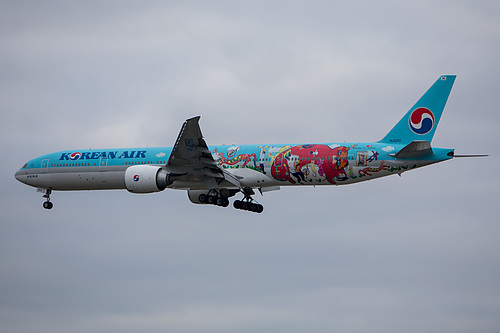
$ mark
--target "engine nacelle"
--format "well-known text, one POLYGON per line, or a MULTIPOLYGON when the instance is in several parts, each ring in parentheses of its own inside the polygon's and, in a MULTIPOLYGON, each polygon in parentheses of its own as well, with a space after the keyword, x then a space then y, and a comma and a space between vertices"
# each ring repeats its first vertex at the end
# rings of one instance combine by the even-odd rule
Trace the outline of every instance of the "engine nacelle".
POLYGON ((135 165, 126 169, 125 174, 125 184, 128 191, 134 193, 151 193, 163 191, 168 186, 169 175, 161 166, 141 165, 135 165))

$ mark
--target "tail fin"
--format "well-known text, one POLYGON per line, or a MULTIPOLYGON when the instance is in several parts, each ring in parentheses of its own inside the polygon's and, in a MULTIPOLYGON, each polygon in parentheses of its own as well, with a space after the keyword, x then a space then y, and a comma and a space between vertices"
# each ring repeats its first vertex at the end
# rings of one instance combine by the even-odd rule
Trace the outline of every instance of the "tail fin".
POLYGON ((456 75, 441 75, 438 79, 428 90, 413 106, 406 114, 380 142, 395 143, 399 143, 406 144, 413 141, 431 141, 433 137, 456 77, 456 75))

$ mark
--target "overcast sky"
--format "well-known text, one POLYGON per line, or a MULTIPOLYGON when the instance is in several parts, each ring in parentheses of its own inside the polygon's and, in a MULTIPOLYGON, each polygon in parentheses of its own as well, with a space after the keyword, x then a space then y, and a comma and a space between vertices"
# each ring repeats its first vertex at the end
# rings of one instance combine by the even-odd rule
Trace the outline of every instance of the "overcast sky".
POLYGON ((0 332, 381 332, 500 332, 500 246, 498 149, 500 120, 498 101, 500 86, 500 3, 496 1, 84 1, 0 1, 0 151, 2 158, 0 217, 0 332), (392 177, 343 187, 287 188, 256 197, 266 208, 262 214, 191 204, 182 190, 140 196, 123 191, 53 193, 54 210, 43 210, 41 194, 13 179, 15 171, 31 158, 62 149, 152 146, 172 146, 184 119, 201 114, 201 128, 208 144, 222 144, 375 141, 382 138, 441 74, 458 74, 432 146, 456 149, 456 154, 489 153, 486 159, 457 159, 392 177))

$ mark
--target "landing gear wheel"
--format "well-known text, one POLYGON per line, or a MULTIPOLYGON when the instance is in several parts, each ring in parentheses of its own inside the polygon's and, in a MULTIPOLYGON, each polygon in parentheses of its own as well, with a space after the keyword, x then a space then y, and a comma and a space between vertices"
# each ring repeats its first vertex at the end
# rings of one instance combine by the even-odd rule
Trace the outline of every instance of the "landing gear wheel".
POLYGON ((259 204, 252 204, 251 209, 252 212, 261 213, 263 210, 263 206, 259 204))
POLYGON ((52 191, 51 189, 47 189, 45 190, 41 190, 45 193, 42 197, 46 199, 46 200, 43 204, 43 208, 47 209, 51 209, 53 208, 53 204, 50 201, 50 196, 52 191))
POLYGON ((233 204, 234 208, 253 212, 258 213, 262 213, 264 208, 261 204, 255 203, 249 201, 235 200, 233 204))
POLYGON ((213 196, 208 196, 207 203, 212 204, 216 204, 217 197, 213 196))
POLYGON ((259 204, 257 209, 256 213, 262 213, 264 209, 263 205, 259 204))
POLYGON ((229 200, 225 198, 219 197, 216 201, 216 205, 223 207, 227 207, 229 204, 229 200))
POLYGON ((43 203, 43 208, 44 208, 49 210, 53 208, 53 203, 49 201, 47 201, 43 203))
POLYGON ((208 197, 207 195, 202 193, 202 194, 199 195, 198 200, 203 203, 207 203, 208 197))

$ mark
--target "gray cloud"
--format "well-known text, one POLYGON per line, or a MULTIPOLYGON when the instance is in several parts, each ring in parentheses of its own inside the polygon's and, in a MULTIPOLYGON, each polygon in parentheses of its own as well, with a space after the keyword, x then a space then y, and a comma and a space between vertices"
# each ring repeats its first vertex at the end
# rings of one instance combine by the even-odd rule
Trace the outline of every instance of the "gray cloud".
POLYGON ((385 332, 389 331, 498 332, 500 303, 497 186, 500 179, 493 166, 497 163, 499 118, 497 109, 499 6, 495 1, 457 2, 308 2, 239 3, 229 2, 90 2, 82 3, 26 1, 4 4, 0 16, 0 108, 2 112, 0 151, 3 159, 0 237, 0 328, 7 332, 71 331, 282 332, 385 332), (265 143, 379 140, 442 72, 459 74, 433 144, 457 149, 457 153, 490 153, 488 159, 458 159, 396 176, 345 187, 283 189, 258 198, 266 207, 263 215, 246 214, 236 210, 192 205, 184 193, 175 191, 143 196, 118 191, 53 193, 54 211, 42 211, 40 195, 14 180, 13 173, 28 159, 48 152, 71 148, 172 145, 184 119, 201 113, 201 127, 208 143, 265 143))

